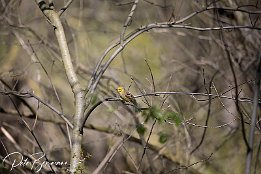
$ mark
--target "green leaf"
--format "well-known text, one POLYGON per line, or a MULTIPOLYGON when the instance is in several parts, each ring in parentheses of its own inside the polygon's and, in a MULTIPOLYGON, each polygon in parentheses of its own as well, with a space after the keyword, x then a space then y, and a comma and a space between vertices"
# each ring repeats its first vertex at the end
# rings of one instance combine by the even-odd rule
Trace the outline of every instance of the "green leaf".
POLYGON ((147 122, 151 119, 156 119, 160 122, 164 121, 163 116, 160 109, 155 106, 150 107, 148 110, 147 110, 142 113, 142 115, 146 117, 145 120, 145 122, 147 122))
POLYGON ((136 127, 138 133, 142 135, 144 135, 146 131, 146 129, 143 124, 138 124, 136 127))
POLYGON ((164 114, 165 121, 166 120, 173 121, 177 124, 175 125, 180 125, 182 121, 182 120, 181 116, 177 113, 173 111, 166 111, 164 114))
POLYGON ((169 137, 170 136, 165 133, 161 132, 159 132, 159 142, 162 144, 166 143, 169 137))

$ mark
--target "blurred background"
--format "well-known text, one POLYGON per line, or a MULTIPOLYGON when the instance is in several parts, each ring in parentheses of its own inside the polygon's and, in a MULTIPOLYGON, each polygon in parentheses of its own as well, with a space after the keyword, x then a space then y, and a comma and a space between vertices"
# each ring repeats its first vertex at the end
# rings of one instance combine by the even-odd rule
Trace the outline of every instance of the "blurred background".
MULTIPOLYGON (((94 110, 85 125, 83 148, 84 173, 93 173, 111 149, 115 148, 114 155, 98 173, 186 173, 223 174, 244 173, 246 150, 242 132, 248 136, 250 126, 254 92, 254 86, 258 67, 261 37, 260 31, 260 2, 256 0, 219 1, 215 2, 191 0, 140 0, 135 11, 130 24, 127 28, 125 36, 143 26, 164 22, 175 22, 203 9, 207 6, 224 7, 229 10, 220 9, 203 11, 186 21, 182 25, 203 28, 234 26, 253 26, 248 28, 204 31, 181 28, 156 28, 142 34, 130 42, 112 62, 102 77, 96 89, 92 104, 109 97, 117 97, 116 87, 123 86, 134 95, 162 92, 179 92, 174 94, 140 97, 136 99, 140 107, 147 109, 135 114, 132 107, 119 101, 105 102, 94 110), (244 118, 245 130, 242 130, 240 113, 244 118), (119 143, 122 137, 126 137, 117 150, 114 145, 119 143), (246 11, 230 10, 238 7, 246 11), (235 102, 236 93, 237 89, 239 101, 235 102), (208 97, 208 92, 217 97, 208 97), (144 139, 148 148, 144 147, 144 139), (249 12, 259 11, 254 14, 249 12)), ((9 153, 19 152, 33 161, 30 155, 41 151, 40 146, 50 161, 70 161, 70 129, 64 120, 43 103, 47 103, 65 115, 68 120, 72 120, 74 112, 74 97, 67 79, 53 27, 48 23, 35 2, 27 0, 1 0, 0 11, 0 122, 1 129, 0 134, 1 145, 0 152, 2 161, 9 153), (33 97, 12 95, 7 94, 8 91, 23 93, 32 93, 45 102, 41 102, 33 97), (22 120, 32 129, 30 133, 22 120), (36 138, 32 137, 32 131, 36 138)), ((74 1, 63 14, 61 18, 74 66, 82 85, 86 88, 97 64, 106 49, 115 43, 120 36, 125 22, 133 5, 133 1, 125 0, 82 0, 74 1)), ((260 107, 258 107, 258 119, 256 125, 252 170, 256 172, 260 171, 260 107)), ((19 161, 22 157, 12 156, 9 161, 0 165, 1 173, 36 173, 29 167, 20 166, 10 171, 13 158, 19 161)), ((65 2, 53 0, 54 7, 57 11, 64 6, 65 2)), ((55 166, 56 173, 66 173, 67 166, 55 166)), ((115 48, 104 58, 103 65, 117 48, 115 48)), ((51 170, 46 165, 39 173, 47 173, 51 170)))

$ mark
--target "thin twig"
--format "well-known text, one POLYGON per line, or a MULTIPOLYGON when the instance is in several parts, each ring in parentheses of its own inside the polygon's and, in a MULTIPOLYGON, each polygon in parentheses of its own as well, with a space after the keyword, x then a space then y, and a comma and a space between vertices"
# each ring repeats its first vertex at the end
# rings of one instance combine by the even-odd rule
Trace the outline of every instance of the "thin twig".
POLYGON ((153 86, 153 92, 157 91, 156 90, 154 78, 150 65, 148 63, 147 59, 144 59, 146 63, 147 67, 148 66, 151 78, 153 86))
POLYGON ((107 163, 116 153, 125 142, 126 141, 125 137, 126 139, 126 136, 122 136, 124 137, 119 138, 110 149, 109 151, 103 159, 98 166, 92 173, 92 174, 96 174, 100 173, 100 172, 104 167, 107 163))
MULTIPOLYGON (((66 116, 53 106, 47 102, 43 100, 39 97, 32 93, 28 92, 23 93, 15 91, 0 91, 0 94, 7 95, 13 95, 18 97, 23 101, 22 97, 23 98, 34 98, 44 105, 48 107, 49 109, 53 111, 63 119, 70 127, 71 128, 73 128, 73 126, 71 122, 66 118, 66 116)), ((33 113, 34 117, 36 114, 35 110, 33 113)))
MULTIPOLYGON (((236 73, 234 69, 234 67, 231 56, 227 43, 224 36, 223 31, 224 28, 220 22, 219 22, 220 28, 221 26, 220 34, 221 40, 223 44, 225 53, 228 60, 229 64, 233 77, 235 89, 235 104, 238 112, 240 116, 242 131, 243 139, 248 151, 250 147, 249 146, 246 136, 244 121, 244 117, 240 107, 239 106, 239 99, 238 101, 239 96, 238 85, 237 80, 236 73)), ((218 13, 216 13, 216 17, 219 18, 218 13)), ((218 21, 220 20, 216 20, 218 21)))
POLYGON ((258 104, 258 100, 260 96, 260 89, 261 71, 261 52, 259 52, 257 56, 258 58, 257 60, 259 61, 256 73, 256 79, 254 89, 254 100, 252 112, 250 129, 249 136, 249 147, 247 152, 246 161, 246 167, 245 174, 250 174, 251 170, 251 166, 253 153, 255 132, 256 122, 257 112, 258 104))
MULTIPOLYGON (((20 97, 19 99, 21 103, 25 105, 30 111, 33 115, 36 115, 36 112, 33 108, 27 101, 20 97)), ((0 80, 4 85, 5 86, 9 89, 7 90, 12 90, 12 88, 2 79, 0 79, 0 80)), ((6 93, 1 93, 1 90, 0 93, 5 95, 8 93, 4 94, 6 93)))
POLYGON ((56 173, 53 168, 50 162, 49 161, 49 160, 44 152, 44 151, 40 143, 35 135, 35 134, 28 124, 27 123, 23 118, 22 114, 20 113, 19 109, 11 97, 8 95, 9 98, 15 108, 17 112, 20 117, 22 123, 25 127, 31 134, 36 142, 41 151, 44 155, 45 160, 47 161, 49 166, 53 173, 56 173))
MULTIPOLYGON (((142 94, 134 96, 136 98, 147 96, 151 96, 168 95, 173 95, 177 94, 182 95, 188 95, 193 96, 194 99, 196 95, 197 96, 207 97, 210 96, 214 97, 211 99, 216 98, 223 98, 231 100, 236 100, 235 97, 233 97, 222 95, 213 94, 203 93, 192 92, 178 91, 174 92, 170 91, 171 92, 158 92, 142 94)), ((253 103, 253 100, 250 99, 245 97, 240 97, 242 98, 238 98, 239 103, 240 102, 253 103)), ((195 99, 198 101, 202 101, 202 99, 195 99)), ((261 103, 260 99, 259 98, 259 103, 261 103)))
MULTIPOLYGON (((212 99, 211 101, 211 96, 209 96, 208 105, 207 117, 205 122, 205 126, 209 125, 208 124, 209 119, 210 117, 211 109, 212 99)), ((195 152, 202 144, 204 140, 207 130, 207 127, 205 128, 204 129, 201 139, 199 143, 190 153, 191 154, 195 152)), ((213 81, 217 73, 218 72, 215 72, 211 79, 209 83, 209 87, 208 90, 206 89, 208 93, 212 94, 211 93, 211 90, 213 81)), ((205 82, 205 77, 204 80, 205 82)))
MULTIPOLYGON (((140 160, 139 163, 138 169, 140 169, 142 164, 142 159, 143 161, 144 156, 146 153, 146 151, 148 147, 147 146, 149 142, 150 138, 152 134, 152 132, 157 121, 156 119, 155 119, 151 127, 148 138, 147 139, 145 146, 143 148, 143 152, 140 160)), ((154 168, 153 170, 155 170, 154 168)))
POLYGON ((260 139, 257 152, 256 155, 256 160, 254 170, 254 174, 256 174, 258 164, 260 160, 259 161, 259 156, 261 148, 261 137, 260 139))
MULTIPOLYGON (((142 94, 144 94, 144 91, 140 88, 135 79, 131 76, 132 81, 133 81, 140 92, 142 94)), ((147 96, 143 96, 144 99, 146 104, 149 106, 151 106, 147 98, 145 97, 147 96)))
POLYGON ((61 9, 58 13, 58 14, 60 17, 63 13, 64 12, 66 11, 73 1, 74 0, 71 0, 67 1, 67 2, 63 8, 61 8, 61 9))
POLYGON ((138 4, 139 0, 135 0, 133 3, 131 10, 124 24, 120 37, 120 43, 121 43, 123 42, 125 33, 127 29, 127 27, 131 25, 133 16, 138 4))
POLYGON ((162 173, 163 174, 173 173, 173 172, 186 169, 190 168, 192 166, 196 165, 200 163, 206 162, 206 161, 210 160, 211 156, 212 158, 213 153, 211 153, 210 156, 205 159, 201 160, 186 166, 181 166, 166 172, 162 173))
POLYGON ((52 78, 50 76, 48 72, 38 57, 29 41, 28 40, 29 47, 30 45, 31 50, 29 49, 25 50, 27 51, 29 55, 34 55, 34 56, 38 61, 38 62, 44 71, 46 75, 48 80, 51 85, 56 97, 60 107, 63 112, 63 109, 61 101, 57 91, 52 81, 52 78))

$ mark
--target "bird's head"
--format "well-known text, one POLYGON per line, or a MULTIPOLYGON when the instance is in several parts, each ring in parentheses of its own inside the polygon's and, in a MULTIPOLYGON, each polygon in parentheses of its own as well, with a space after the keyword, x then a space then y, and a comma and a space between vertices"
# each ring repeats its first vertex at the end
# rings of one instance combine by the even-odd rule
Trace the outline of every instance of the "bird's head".
POLYGON ((121 86, 119 86, 116 90, 120 93, 124 92, 124 88, 121 86))

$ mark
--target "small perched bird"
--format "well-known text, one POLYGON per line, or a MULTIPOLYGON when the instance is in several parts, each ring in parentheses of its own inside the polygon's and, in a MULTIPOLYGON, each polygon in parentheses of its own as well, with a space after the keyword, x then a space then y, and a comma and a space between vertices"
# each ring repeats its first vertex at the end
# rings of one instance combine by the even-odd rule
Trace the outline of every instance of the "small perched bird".
POLYGON ((137 102, 132 94, 124 89, 124 87, 120 86, 117 88, 117 92, 118 92, 120 96, 124 103, 125 102, 129 102, 135 105, 136 108, 137 106, 137 102))

